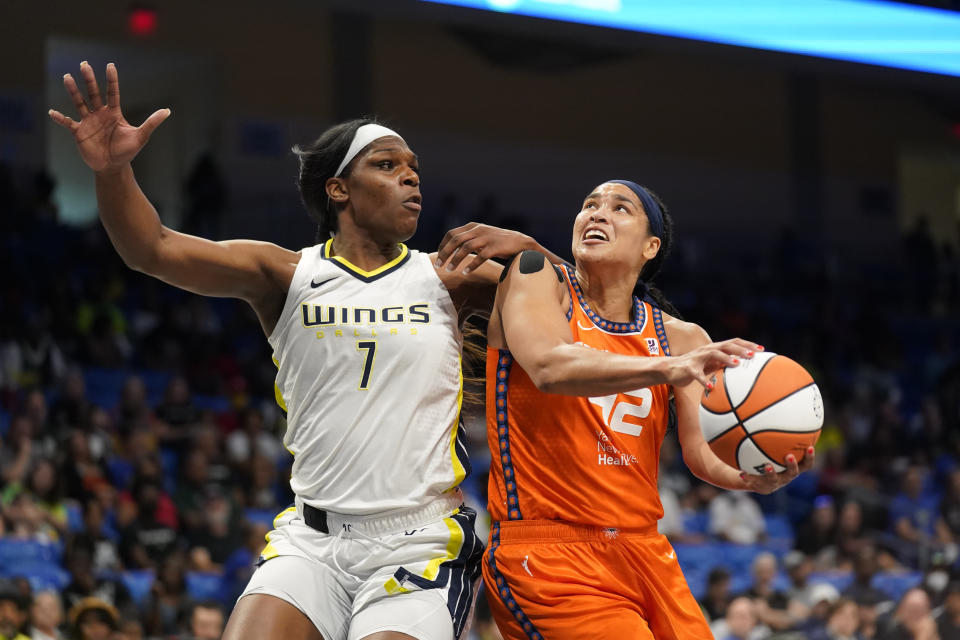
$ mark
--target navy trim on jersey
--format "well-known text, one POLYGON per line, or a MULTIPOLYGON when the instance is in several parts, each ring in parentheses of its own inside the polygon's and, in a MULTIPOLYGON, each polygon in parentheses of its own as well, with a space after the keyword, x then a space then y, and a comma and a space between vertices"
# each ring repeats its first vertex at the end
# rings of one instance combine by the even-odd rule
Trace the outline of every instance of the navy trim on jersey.
POLYGON ((336 266, 357 279, 367 283, 375 281, 393 273, 409 261, 411 254, 407 247, 401 243, 401 255, 396 258, 382 267, 369 272, 363 270, 341 257, 328 255, 327 249, 332 243, 332 239, 321 245, 320 252, 320 257, 336 266))
POLYGON ((661 309, 652 306, 652 314, 656 333, 664 355, 670 356, 670 348, 666 333, 663 324, 661 309))
POLYGON ((457 565, 453 572, 447 596, 447 606, 453 622, 455 638, 459 638, 465 627, 475 599, 475 593, 482 570, 483 542, 475 533, 476 512, 472 509, 464 506, 452 518, 457 521, 464 533, 464 543, 458 558, 452 563, 457 565))
POLYGON ((508 520, 515 520, 522 519, 517 490, 515 474, 510 455, 509 432, 507 394, 510 372, 513 361, 512 354, 507 349, 499 349, 498 356, 495 403, 496 404, 499 451, 503 475, 503 481, 507 496, 508 520))
POLYGON ((514 617, 526 635, 531 640, 543 640, 543 636, 532 623, 516 601, 508 584, 505 577, 498 571, 496 564, 495 551, 499 545, 500 522, 496 522, 491 525, 490 544, 486 555, 488 565, 497 587, 497 595, 514 617))
POLYGON ((646 305, 637 297, 633 295, 634 307, 633 322, 623 323, 606 320, 594 312, 584 299, 580 285, 573 270, 569 266, 564 265, 580 306, 583 311, 596 326, 610 333, 639 333, 646 323, 646 305))
POLYGON ((464 476, 461 483, 467 479, 472 474, 472 468, 465 440, 465 435, 466 429, 461 416, 458 419, 458 429, 455 444, 455 454, 461 465, 464 470, 464 476))

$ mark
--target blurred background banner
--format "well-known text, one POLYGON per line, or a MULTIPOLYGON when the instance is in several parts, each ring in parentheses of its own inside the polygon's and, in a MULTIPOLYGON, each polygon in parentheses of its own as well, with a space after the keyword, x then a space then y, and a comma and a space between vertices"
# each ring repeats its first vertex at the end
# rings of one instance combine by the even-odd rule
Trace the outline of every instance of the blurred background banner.
MULTIPOLYGON (((560 255, 570 256, 570 227, 586 193, 610 177, 634 179, 662 195, 676 223, 674 250, 656 283, 683 313, 717 340, 740 335, 793 358, 812 374, 823 394, 825 420, 814 469, 772 496, 733 494, 704 485, 685 470, 674 435, 664 443, 660 476, 663 522, 690 585, 719 632, 748 621, 747 635, 815 638, 850 597, 859 605, 858 631, 864 637, 898 637, 900 600, 940 626, 942 640, 960 632, 960 168, 960 3, 952 0, 917 2, 729 2, 337 0, 98 2, 94 8, 61 1, 0 3, 0 298, 0 597, 18 605, 30 594, 50 615, 23 613, 37 629, 50 629, 59 604, 86 616, 118 616, 127 638, 198 634, 191 621, 221 622, 247 578, 275 515, 290 502, 290 457, 281 444, 286 422, 274 399, 275 366, 255 314, 241 301, 197 297, 125 268, 98 222, 94 182, 67 133, 46 118, 48 107, 75 114, 61 82, 87 59, 102 82, 106 63, 117 63, 125 115, 135 125, 159 107, 173 110, 132 165, 166 225, 210 238, 254 238, 300 250, 316 238, 295 187, 298 165, 290 149, 344 119, 375 113, 404 136, 421 160, 423 209, 411 247, 433 252, 446 231, 471 220, 523 230, 560 255)), ((484 508, 489 460, 481 412, 466 416, 474 472, 463 485, 471 505, 484 508)), ((473 638, 496 638, 488 613, 481 611, 473 638)))
POLYGON ((422 0, 432 2, 683 38, 843 60, 956 76, 960 76, 960 16, 952 12, 882 1, 852 0, 422 0))

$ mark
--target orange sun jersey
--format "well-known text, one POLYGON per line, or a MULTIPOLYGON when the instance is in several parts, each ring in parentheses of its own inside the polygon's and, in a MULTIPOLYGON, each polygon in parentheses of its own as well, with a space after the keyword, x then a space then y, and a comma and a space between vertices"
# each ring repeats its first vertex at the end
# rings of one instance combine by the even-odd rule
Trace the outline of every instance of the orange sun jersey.
MULTIPOLYGON (((642 528, 655 524, 663 515, 657 484, 659 453, 668 423, 668 386, 662 385, 601 397, 579 397, 544 393, 538 390, 507 349, 488 348, 486 367, 486 408, 488 441, 492 454, 489 481, 489 510, 492 521, 519 520, 554 520, 616 528, 642 528)), ((601 318, 586 303, 572 268, 562 267, 571 298, 571 308, 567 314, 574 341, 585 347, 640 357, 662 357, 670 354, 660 310, 635 298, 632 323, 614 323, 601 318)))

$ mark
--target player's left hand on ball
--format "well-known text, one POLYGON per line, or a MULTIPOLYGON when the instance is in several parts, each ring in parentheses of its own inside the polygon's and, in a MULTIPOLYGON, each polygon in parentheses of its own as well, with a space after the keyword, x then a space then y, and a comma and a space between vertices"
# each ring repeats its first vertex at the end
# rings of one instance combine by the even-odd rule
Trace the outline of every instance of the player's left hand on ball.
POLYGON ((815 456, 814 447, 808 447, 803 458, 798 462, 793 454, 787 454, 784 463, 787 469, 777 474, 769 464, 762 475, 755 475, 741 472, 741 478, 744 482, 747 490, 763 494, 769 494, 781 488, 798 476, 801 472, 809 470, 813 467, 815 456))
POLYGON ((462 269, 465 274, 475 269, 490 258, 509 258, 524 250, 532 247, 534 243, 530 237, 524 234, 480 223, 471 222, 447 232, 442 240, 437 253, 436 266, 440 267, 445 264, 448 271, 462 269))

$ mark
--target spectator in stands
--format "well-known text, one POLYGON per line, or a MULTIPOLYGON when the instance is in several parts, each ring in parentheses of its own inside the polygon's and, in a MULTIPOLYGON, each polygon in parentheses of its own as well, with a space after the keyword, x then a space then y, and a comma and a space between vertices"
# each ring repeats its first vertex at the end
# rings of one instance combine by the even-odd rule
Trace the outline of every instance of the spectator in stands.
POLYGON ((61 640, 63 637, 60 631, 60 627, 64 619, 64 614, 60 595, 54 590, 46 590, 38 592, 34 595, 30 615, 30 628, 29 637, 33 640, 61 640))
POLYGON ((949 584, 946 590, 944 605, 937 620, 937 627, 939 634, 941 640, 948 640, 956 638, 960 638, 960 581, 954 579, 949 584))
POLYGON ((803 633, 806 637, 820 633, 825 626, 831 606, 841 597, 837 589, 829 583, 822 582, 814 584, 811 594, 812 605, 808 616, 794 627, 797 631, 803 633))
POLYGON ((126 434, 134 430, 141 429, 152 430, 154 415, 147 401, 147 391, 143 379, 138 376, 129 376, 123 383, 120 400, 116 410, 117 415, 116 422, 120 434, 126 434))
POLYGON ((726 615, 726 611, 732 598, 730 591, 731 576, 728 570, 722 567, 715 567, 708 573, 706 592, 700 604, 708 620, 712 622, 722 619, 726 615))
POLYGON ((64 500, 62 480, 57 476, 56 468, 51 459, 41 458, 36 461, 28 477, 27 489, 34 498, 38 507, 42 513, 45 523, 55 530, 58 538, 62 538, 67 529, 67 510, 64 500))
POLYGON ((167 557, 160 567, 157 578, 152 585, 148 599, 144 606, 145 626, 148 635, 175 635, 178 630, 177 626, 186 608, 188 599, 185 576, 186 568, 186 559, 181 551, 167 557))
POLYGON ((177 508, 182 532, 188 536, 192 535, 202 527, 204 518, 203 509, 208 494, 213 490, 217 490, 218 486, 211 482, 209 475, 209 466, 206 453, 196 449, 191 449, 186 454, 181 465, 181 477, 174 492, 173 499, 177 508))
POLYGON ((239 428, 231 433, 226 439, 226 451, 230 463, 236 466, 247 465, 255 455, 264 456, 275 464, 284 454, 283 445, 279 438, 265 429, 263 413, 259 409, 252 407, 247 407, 240 412, 239 428))
POLYGON ((11 420, 10 425, 0 447, 0 485, 6 485, 25 482, 30 466, 39 455, 39 451, 33 440, 33 423, 26 414, 17 414, 11 420))
POLYGON ((763 552, 756 555, 753 561, 751 569, 754 580, 750 589, 744 595, 754 600, 754 612, 759 622, 776 631, 786 629, 791 626, 792 621, 787 611, 788 605, 788 598, 784 592, 774 587, 774 581, 777 575, 777 561, 775 556, 768 552, 763 552))
POLYGON ((162 402, 156 408, 156 417, 163 426, 163 443, 179 447, 187 437, 189 427, 198 422, 202 416, 200 411, 193 402, 188 382, 185 377, 178 375, 171 378, 166 388, 162 402))
POLYGON ((787 611, 793 620, 803 620, 808 616, 813 604, 812 598, 814 585, 809 582, 809 576, 813 569, 812 560, 802 552, 797 550, 792 550, 784 556, 783 565, 790 582, 786 594, 788 601, 787 611))
POLYGON ((27 598, 9 581, 3 581, 0 585, 0 640, 31 640, 24 633, 28 618, 29 603, 27 598))
POLYGON ((843 592, 844 596, 852 599, 857 602, 871 601, 876 602, 882 602, 890 599, 885 594, 872 586, 872 581, 878 570, 877 559, 877 551, 875 545, 869 544, 860 548, 854 560, 853 571, 853 581, 843 592))
POLYGON ((105 602, 126 615, 136 615, 136 607, 130 592, 122 582, 106 575, 94 574, 91 556, 88 550, 83 548, 76 548, 69 553, 65 560, 66 567, 71 577, 71 581, 64 590, 63 594, 66 606, 71 609, 87 598, 93 598, 105 602))
POLYGON ((913 588, 904 593, 886 630, 879 635, 880 640, 938 640, 937 626, 931 614, 931 607, 929 597, 922 588, 913 588))
POLYGON ((93 410, 93 406, 86 396, 86 383, 82 372, 78 367, 73 367, 66 373, 59 396, 52 406, 50 414, 50 421, 54 431, 59 437, 76 428, 87 432, 91 426, 91 414, 93 410))
POLYGON ((206 600, 198 602, 189 607, 186 618, 187 622, 186 632, 183 636, 185 640, 219 640, 223 632, 225 619, 222 607, 215 601, 206 600))
POLYGON ((92 454, 88 437, 83 431, 77 429, 70 432, 67 442, 67 451, 64 457, 60 473, 68 497, 83 502, 95 498, 105 490, 111 488, 105 468, 92 454))
POLYGON ((857 631, 859 625, 858 606, 853 600, 841 597, 830 606, 825 626, 810 636, 810 640, 862 640, 857 631))
POLYGON ((711 630, 717 640, 761 640, 770 636, 770 630, 759 623, 756 613, 754 601, 747 597, 742 596, 732 599, 723 619, 711 625, 711 630))
POLYGON ((218 428, 210 422, 201 422, 192 431, 192 438, 190 444, 190 449, 205 452, 207 458, 209 482, 217 485, 224 490, 228 490, 234 482, 233 472, 223 451, 223 439, 218 428))
POLYGON ((96 574, 106 571, 115 571, 121 568, 119 552, 116 542, 105 533, 104 520, 104 510, 100 500, 92 499, 85 503, 83 509, 83 528, 75 533, 69 540, 68 550, 82 549, 88 553, 92 560, 92 570, 96 574))
POLYGON ((926 470, 917 466, 910 466, 904 474, 901 481, 901 492, 894 497, 890 505, 890 524, 898 542, 895 550, 899 559, 906 564, 915 567, 919 566, 920 554, 930 550, 936 546, 935 533, 935 526, 939 512, 937 499, 931 494, 924 492, 924 485, 926 470))
POLYGON ((264 456, 256 455, 249 461, 248 478, 245 489, 245 507, 275 511, 280 503, 280 497, 283 490, 277 480, 277 469, 275 463, 264 456))
POLYGON ((863 508, 857 500, 846 500, 840 510, 836 531, 832 547, 832 558, 829 565, 840 568, 845 568, 852 565, 857 553, 862 546, 869 543, 866 533, 863 516, 863 508))
POLYGON ((203 523, 200 529, 195 531, 188 539, 191 547, 202 547, 208 551, 211 559, 218 567, 222 567, 232 552, 243 541, 240 537, 238 516, 229 499, 223 495, 215 492, 208 495, 203 511, 203 523))
POLYGON ((156 568, 178 545, 175 511, 168 496, 166 497, 158 480, 150 475, 143 475, 135 481, 132 496, 135 507, 135 517, 124 526, 120 532, 120 547, 122 560, 126 567, 139 569, 156 568), (172 517, 169 513, 169 509, 174 509, 172 517), (170 506, 165 506, 168 501, 170 506))
POLYGON ((68 615, 70 622, 72 640, 109 640, 114 631, 118 629, 119 616, 117 610, 109 603, 95 597, 89 597, 81 600, 71 608, 68 615))
POLYGON ((810 556, 814 557, 829 546, 834 540, 836 535, 836 507, 833 498, 828 495, 819 495, 814 501, 813 509, 810 515, 798 529, 795 544, 795 548, 810 556))
POLYGON ((26 491, 18 484, 12 484, 5 488, 0 499, 0 507, 7 522, 6 536, 23 540, 31 540, 43 543, 51 543, 58 540, 60 534, 46 520, 45 513, 32 494, 26 491))
POLYGON ((766 525, 761 511, 756 501, 747 491, 721 491, 711 486, 716 495, 710 502, 708 531, 722 540, 745 545, 754 544, 765 537, 766 525))
POLYGON ((861 600, 857 601, 858 607, 858 615, 859 621, 858 632, 864 640, 872 640, 879 637, 880 630, 879 619, 879 605, 888 600, 879 601, 873 596, 865 595, 861 600))

